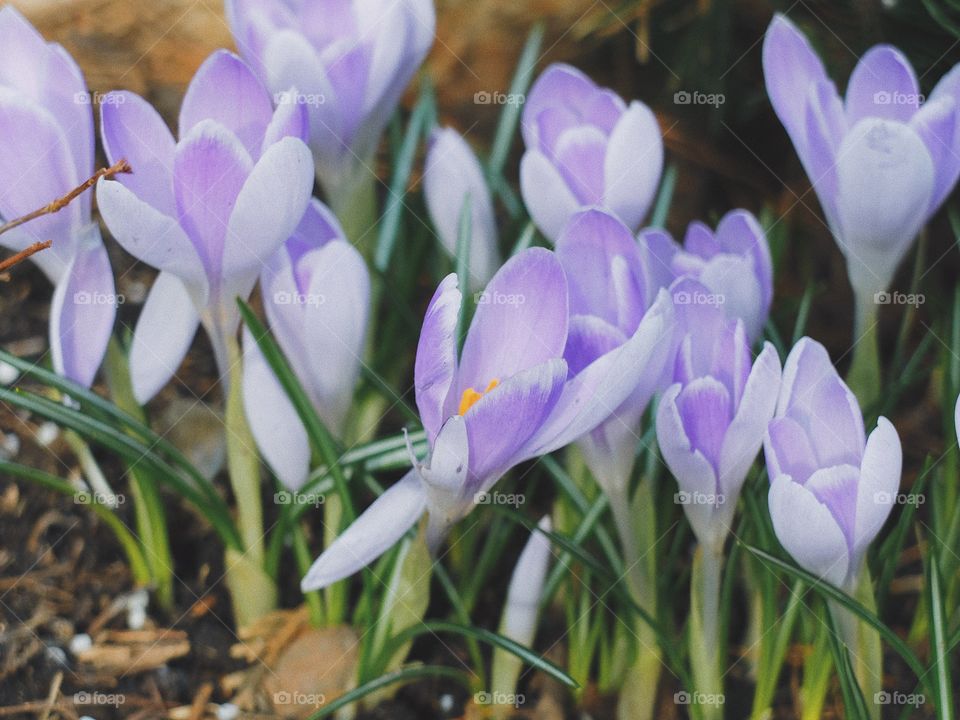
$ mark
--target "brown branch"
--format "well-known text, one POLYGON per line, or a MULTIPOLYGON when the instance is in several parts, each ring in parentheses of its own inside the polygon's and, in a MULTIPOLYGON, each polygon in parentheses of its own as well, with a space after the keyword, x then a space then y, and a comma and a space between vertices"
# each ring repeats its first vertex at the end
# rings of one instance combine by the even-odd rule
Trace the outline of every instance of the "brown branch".
MULTIPOLYGON (((0 234, 11 230, 39 217, 58 212, 83 193, 89 189, 102 177, 111 178, 119 174, 132 173, 132 168, 124 158, 111 167, 102 168, 81 184, 63 196, 38 209, 23 216, 10 221, 0 226, 0 234)), ((0 281, 5 281, 9 279, 8 270, 44 249, 51 247, 53 241, 48 240, 34 243, 23 250, 0 262, 0 281)))

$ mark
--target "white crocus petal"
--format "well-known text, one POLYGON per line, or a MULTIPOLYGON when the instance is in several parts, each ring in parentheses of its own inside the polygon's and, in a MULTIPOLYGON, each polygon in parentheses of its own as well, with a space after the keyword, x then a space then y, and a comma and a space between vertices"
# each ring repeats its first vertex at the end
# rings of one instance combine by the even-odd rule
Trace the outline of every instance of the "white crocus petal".
POLYGON ((538 524, 539 531, 534 531, 531 535, 519 557, 510 581, 500 632, 505 636, 524 646, 532 645, 536 631, 538 610, 551 554, 550 540, 543 532, 551 532, 550 516, 544 516, 538 524))
POLYGON ((842 587, 847 579, 850 563, 847 543, 842 530, 829 510, 808 490, 784 474, 773 479, 768 498, 770 514, 775 533, 781 544, 801 567, 838 587, 842 587))
POLYGON ((333 432, 339 434, 352 401, 354 387, 359 373, 370 305, 370 285, 368 269, 360 253, 347 242, 333 241, 314 253, 312 259, 311 278, 304 315, 303 338, 310 360, 311 376, 311 388, 321 416, 333 432))
POLYGON ((160 273, 154 283, 136 324, 130 354, 130 370, 134 396, 141 405, 147 403, 174 374, 188 351, 199 324, 199 319, 194 300, 179 278, 167 271, 160 273))
POLYGON ((881 416, 878 420, 876 429, 868 437, 860 470, 860 477, 857 490, 857 503, 853 542, 855 555, 859 556, 875 538, 890 514, 899 489, 902 467, 902 452, 900 440, 895 428, 886 418, 881 416))
POLYGON ((369 564, 393 546, 417 521, 423 514, 426 504, 425 492, 418 470, 414 468, 398 482, 387 490, 317 558, 301 582, 302 592, 322 589, 357 572, 369 564))
POLYGON ((756 278, 753 259, 748 256, 738 256, 730 254, 720 254, 706 262, 698 279, 711 291, 721 299, 725 313, 731 320, 742 319, 748 336, 752 340, 757 339, 762 333, 765 316, 760 283, 756 278))
POLYGON ((851 283, 858 292, 867 295, 886 289, 899 262, 925 221, 933 190, 934 168, 926 147, 916 131, 902 123, 868 117, 856 124, 843 140, 837 155, 837 240, 847 259, 851 283))
POLYGON ((291 491, 297 491, 304 485, 309 475, 311 452, 308 438, 296 410, 266 360, 249 330, 245 328, 243 338, 243 403, 251 432, 265 460, 282 484, 291 491))
POLYGON ((419 471, 425 485, 429 515, 427 539, 431 552, 435 552, 451 527, 470 511, 474 503, 474 497, 462 497, 468 475, 469 449, 466 422, 462 416, 457 415, 450 418, 442 427, 434 445, 428 465, 421 465, 419 471))
POLYGON ((521 159, 520 174, 522 194, 531 217, 544 235, 553 242, 557 240, 571 215, 579 209, 579 203, 558 171, 542 153, 536 150, 528 150, 521 159))
POLYGON ((609 139, 604 160, 604 206, 609 209, 626 225, 633 231, 638 228, 650 207, 658 187, 663 165, 663 143, 660 128, 652 111, 644 104, 634 101, 618 121, 609 139))

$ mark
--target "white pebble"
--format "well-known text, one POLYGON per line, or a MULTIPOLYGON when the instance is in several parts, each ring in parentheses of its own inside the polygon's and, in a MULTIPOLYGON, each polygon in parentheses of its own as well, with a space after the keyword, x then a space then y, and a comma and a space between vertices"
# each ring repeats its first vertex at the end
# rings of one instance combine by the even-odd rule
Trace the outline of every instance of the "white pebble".
POLYGON ((17 369, 8 363, 4 362, 0 362, 0 384, 7 385, 11 384, 19 377, 20 373, 17 369))
POLYGON ((439 700, 440 707, 443 713, 447 714, 453 711, 455 702, 454 697, 450 694, 443 694, 439 700))
POLYGON ((59 436, 60 431, 56 424, 48 421, 41 424, 38 429, 36 435, 36 439, 39 444, 43 446, 48 446, 59 436))
POLYGON ((19 437, 14 433, 4 434, 0 433, 0 458, 5 459, 10 459, 14 457, 19 453, 21 445, 19 437))
POLYGON ((89 634, 81 633, 70 639, 69 646, 70 653, 76 656, 84 652, 92 647, 92 639, 89 634))
POLYGON ((218 706, 217 713, 217 720, 235 720, 239 715, 240 710, 237 705, 230 703, 225 703, 218 706))

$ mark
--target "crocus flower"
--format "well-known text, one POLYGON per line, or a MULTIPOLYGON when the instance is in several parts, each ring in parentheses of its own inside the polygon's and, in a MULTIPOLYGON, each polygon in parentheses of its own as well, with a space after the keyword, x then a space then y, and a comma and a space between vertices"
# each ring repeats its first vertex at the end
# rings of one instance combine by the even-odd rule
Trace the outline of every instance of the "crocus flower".
MULTIPOLYGON (((370 284, 368 270, 358 251, 346 240, 334 215, 318 201, 314 199, 293 236, 269 260, 260 277, 265 310, 272 333, 323 421, 334 435, 341 435, 359 372, 370 304, 370 284)), ((244 404, 250 427, 262 455, 286 487, 297 491, 308 478, 311 455, 307 435, 292 404, 264 358, 248 329, 244 334, 244 404)))
MULTIPOLYGON (((92 106, 80 68, 59 44, 48 43, 17 10, 8 4, 0 12, 0 205, 0 222, 13 220, 62 197, 94 173, 94 135, 92 106)), ((55 286, 50 315, 49 338, 54 370, 85 386, 90 385, 103 358, 111 333, 118 301, 108 256, 91 213, 91 198, 86 193, 57 213, 43 216, 0 236, 0 243, 17 252, 38 241, 52 240, 53 246, 32 258, 55 286)))
POLYGON ((101 181, 97 189, 100 211, 113 236, 132 256, 160 270, 135 329, 130 361, 133 390, 138 401, 147 402, 176 371, 201 323, 209 335, 221 373, 227 374, 227 348, 240 322, 234 299, 249 295, 262 268, 281 244, 295 232, 309 202, 313 181, 312 159, 304 142, 306 118, 301 106, 285 105, 273 110, 269 95, 245 63, 233 54, 220 50, 205 61, 189 85, 180 113, 178 143, 154 109, 143 98, 126 91, 107 94, 101 115, 104 149, 111 160, 125 156, 137 171, 116 181, 101 181))
MULTIPOLYGON (((566 272, 570 288, 570 325, 564 356, 572 371, 577 372, 605 353, 625 343, 653 307, 666 279, 663 262, 647 244, 637 242, 628 228, 610 213, 599 209, 589 209, 573 215, 557 242, 557 255, 566 272)), ((578 444, 596 480, 612 498, 618 498, 626 489, 635 458, 641 417, 653 394, 665 386, 665 373, 673 351, 673 342, 664 342, 646 358, 648 363, 640 375, 640 381, 627 398, 603 423, 581 438, 578 444)))
POLYGON ((318 558, 302 582, 303 590, 318 589, 352 574, 386 551, 427 511, 429 515, 427 539, 434 551, 453 524, 470 512, 478 496, 486 492, 513 466, 568 444, 594 428, 627 398, 638 384, 649 357, 672 332, 672 306, 665 290, 627 341, 581 368, 571 368, 563 357, 569 331, 568 288, 563 268, 553 252, 533 247, 512 257, 495 275, 483 293, 458 359, 456 330, 462 299, 455 274, 444 279, 427 309, 415 361, 416 400, 430 448, 427 462, 417 462, 407 476, 391 487, 318 558))
POLYGON ((353 184, 356 173, 370 173, 369 166, 380 137, 403 92, 424 59, 435 37, 435 13, 432 0, 400 0, 384 3, 377 0, 318 0, 311 2, 284 0, 227 0, 226 15, 239 50, 280 102, 295 102, 310 108, 310 145, 315 157, 317 173, 327 192, 336 195, 341 186, 353 184))
POLYGON ((897 49, 886 45, 875 46, 862 57, 850 77, 843 101, 808 41, 784 15, 776 15, 767 31, 763 49, 763 61, 767 90, 776 113, 784 125, 819 198, 830 228, 847 261, 849 278, 860 303, 872 303, 874 294, 887 289, 895 270, 920 229, 947 196, 960 174, 960 116, 956 103, 960 69, 956 68, 943 78, 925 103, 909 61, 897 49))
POLYGON ((823 345, 805 337, 796 344, 787 359, 775 416, 769 424, 764 446, 770 484, 769 507, 774 529, 779 541, 800 566, 840 588, 853 589, 867 546, 873 541, 889 515, 898 490, 901 475, 902 455, 899 437, 891 422, 880 416, 876 428, 867 439, 858 401, 836 372, 823 345))
POLYGON ((426 206, 443 246, 451 256, 457 257, 460 221, 463 207, 468 197, 470 204, 471 228, 468 268, 471 290, 482 288, 490 279, 500 264, 497 233, 492 199, 478 159, 462 136, 450 127, 433 132, 426 159, 423 180, 426 206))
POLYGON ((723 308, 730 319, 743 319, 748 339, 752 342, 759 338, 768 315, 773 296, 773 269, 766 235, 754 216, 746 210, 734 210, 727 213, 718 224, 715 232, 702 222, 693 222, 688 227, 682 248, 676 245, 665 231, 657 229, 643 230, 640 237, 651 247, 658 247, 658 258, 667 260, 672 274, 677 277, 691 277, 703 284, 723 308))
MULTIPOLYGON (((664 393, 658 406, 656 424, 658 441, 664 460, 677 480, 681 491, 678 497, 699 542, 712 548, 721 548, 728 533, 741 488, 762 444, 767 425, 773 416, 781 375, 781 365, 775 349, 768 341, 755 361, 751 364, 751 351, 743 320, 729 320, 717 304, 689 302, 677 305, 678 332, 683 334, 675 359, 674 382, 664 393)), ((710 298, 706 287, 694 280, 683 278, 670 287, 675 300, 681 294, 688 298, 710 298)))
POLYGON ((534 84, 526 99, 521 126, 526 148, 520 167, 522 195, 533 220, 548 239, 556 241, 571 215, 581 208, 596 206, 609 210, 631 229, 636 230, 649 209, 657 189, 663 165, 663 142, 656 118, 647 106, 637 101, 627 104, 611 90, 599 87, 577 69, 563 64, 554 64, 547 68, 534 84))

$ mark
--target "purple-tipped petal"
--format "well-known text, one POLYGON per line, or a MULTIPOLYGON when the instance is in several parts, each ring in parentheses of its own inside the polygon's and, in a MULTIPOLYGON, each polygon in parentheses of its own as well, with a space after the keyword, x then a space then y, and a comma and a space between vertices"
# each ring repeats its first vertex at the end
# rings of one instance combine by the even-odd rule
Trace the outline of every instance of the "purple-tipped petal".
POLYGON ((305 592, 322 589, 357 572, 388 550, 413 526, 422 515, 426 507, 425 492, 417 470, 413 469, 401 480, 385 492, 317 558, 301 582, 301 589, 305 592))
POLYGON ((538 148, 537 117, 545 110, 555 105, 566 104, 575 107, 587 107, 597 90, 596 85, 578 69, 566 64, 552 64, 538 77, 527 95, 521 119, 521 129, 527 149, 538 148))
POLYGON ((265 153, 268 148, 283 138, 292 137, 308 143, 309 137, 309 116, 306 105, 296 102, 279 102, 271 120, 265 132, 259 154, 265 153))
POLYGON ((907 123, 918 109, 921 98, 917 79, 912 67, 904 55, 893 46, 879 45, 870 49, 860 60, 851 75, 846 92, 845 105, 850 126, 867 117, 882 118, 907 123))
POLYGON ((543 154, 536 150, 528 150, 522 158, 520 168, 520 181, 523 198, 531 217, 543 234, 554 243, 560 235, 569 217, 581 207, 579 202, 558 171, 543 154))
POLYGON ((113 164, 125 158, 134 172, 117 176, 117 180, 130 190, 140 199, 167 215, 176 216, 173 192, 173 161, 176 144, 170 131, 157 111, 140 96, 130 92, 124 91, 107 94, 101 110, 101 133, 105 152, 109 162, 113 164))
POLYGON ((195 127, 205 120, 213 120, 229 130, 238 138, 252 158, 256 159, 259 155, 265 132, 272 119, 273 109, 268 92, 245 63, 237 56, 225 50, 218 50, 205 60, 193 78, 184 97, 179 118, 179 134, 182 139, 188 136, 195 127))
POLYGON ((850 567, 850 557, 846 539, 842 530, 831 512, 807 489, 784 475, 773 479, 768 499, 773 526, 780 543, 801 567, 840 588, 846 581, 850 567))
POLYGON ((573 315, 570 319, 568 339, 564 354, 571 375, 576 375, 601 356, 623 344, 628 338, 619 328, 594 315, 573 315))
POLYGON ((141 261, 162 271, 170 271, 205 294, 207 286, 206 271, 194 245, 174 218, 162 213, 136 196, 132 191, 119 182, 100 179, 97 186, 97 196, 99 211, 112 235, 126 251, 141 261))
POLYGON ((711 464, 716 475, 719 469, 721 450, 727 430, 733 417, 733 401, 727 388, 715 378, 707 376, 694 379, 683 386, 676 400, 676 407, 691 447, 702 454, 711 464))
POLYGON ((249 330, 245 328, 243 339, 243 403, 251 432, 264 459, 284 486, 295 493, 307 482, 310 468, 311 450, 306 433, 296 411, 263 355, 249 330))
POLYGON ((796 482, 803 484, 815 472, 817 459, 804 428, 795 420, 789 417, 777 417, 769 423, 764 444, 764 451, 770 477, 788 475, 796 482))
POLYGON ((95 225, 81 242, 75 257, 57 286, 51 303, 50 334, 52 362, 56 372, 86 387, 90 386, 103 359, 112 331, 118 302, 122 302, 115 293, 114 280, 108 256, 95 225))
POLYGON ((960 174, 960 112, 958 102, 951 97, 942 97, 925 103, 910 121, 910 125, 918 134, 926 146, 934 165, 934 187, 928 211, 929 215, 936 211, 953 188, 960 174))
POLYGON ((635 101, 622 116, 609 137, 604 164, 604 184, 603 205, 611 210, 629 227, 635 230, 646 215, 657 192, 663 165, 663 143, 660 129, 655 116, 647 106, 635 101))
POLYGON ((146 404, 176 372, 190 347, 199 325, 199 318, 194 300, 179 278, 169 271, 162 271, 156 279, 136 324, 130 354, 130 370, 134 396, 141 405, 146 404))
POLYGON ((469 387, 481 392, 493 380, 502 381, 521 371, 562 356, 568 330, 568 298, 567 281, 562 267, 554 254, 542 248, 531 248, 511 258, 497 273, 479 297, 477 309, 464 343, 457 387, 458 399, 469 387))
POLYGON ((564 180, 581 206, 602 205, 604 200, 604 170, 607 147, 607 137, 598 129, 591 126, 579 126, 563 133, 558 140, 555 151, 555 164, 564 180))
POLYGON ((429 440, 433 442, 448 414, 445 408, 457 370, 457 340, 456 333, 462 298, 455 274, 450 274, 442 281, 428 307, 421 332, 415 362, 415 391, 418 410, 429 440))

